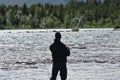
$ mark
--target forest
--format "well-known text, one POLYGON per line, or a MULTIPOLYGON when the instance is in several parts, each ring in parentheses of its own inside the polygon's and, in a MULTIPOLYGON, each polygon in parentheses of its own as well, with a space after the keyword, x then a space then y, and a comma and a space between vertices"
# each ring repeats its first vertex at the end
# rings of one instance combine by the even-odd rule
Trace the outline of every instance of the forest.
POLYGON ((9 5, 9 6, 4 5, 0 5, 0 29, 53 29, 53 28, 57 29, 61 28, 63 29, 74 28, 78 27, 76 28, 115 28, 116 26, 120 26, 120 0, 104 0, 104 2, 102 2, 99 0, 86 0, 86 2, 82 1, 75 0, 71 0, 66 4, 48 4, 50 3, 43 4, 37 3, 39 4, 34 4, 29 7, 28 8, 27 4, 23 4, 23 6, 14 5, 14 6, 9 5))

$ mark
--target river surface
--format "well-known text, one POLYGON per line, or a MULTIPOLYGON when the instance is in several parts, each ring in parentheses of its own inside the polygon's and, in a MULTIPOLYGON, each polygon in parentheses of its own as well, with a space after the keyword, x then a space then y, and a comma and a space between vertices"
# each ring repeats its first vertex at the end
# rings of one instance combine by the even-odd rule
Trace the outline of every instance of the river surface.
MULTIPOLYGON (((56 29, 50 29, 46 30, 1 30, 0 33, 0 80, 49 80, 49 79, 51 75, 52 62, 51 55, 49 48, 49 46, 53 43, 55 31, 60 31, 62 35, 62 42, 64 43, 70 48, 71 54, 68 58, 68 64, 67 62, 68 72, 68 80, 119 80, 120 78, 120 30, 106 29, 80 29, 79 32, 73 32, 72 33, 70 29, 67 30, 61 29, 56 30, 56 29)), ((58 75, 57 80, 60 80, 60 77, 58 75)))

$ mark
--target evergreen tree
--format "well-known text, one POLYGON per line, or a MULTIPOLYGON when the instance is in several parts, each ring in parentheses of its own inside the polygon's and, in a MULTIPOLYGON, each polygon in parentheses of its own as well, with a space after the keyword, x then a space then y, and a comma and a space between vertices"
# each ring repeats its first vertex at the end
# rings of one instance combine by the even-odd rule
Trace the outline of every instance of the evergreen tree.
POLYGON ((7 22, 8 27, 10 25, 14 25, 14 13, 12 9, 8 9, 10 10, 6 13, 7 20, 6 18, 7 22))
POLYGON ((22 11, 23 15, 27 15, 28 14, 27 7, 26 3, 25 2, 22 8, 22 11))
POLYGON ((5 11, 6 7, 7 6, 3 5, 1 6, 0 7, 0 12, 2 16, 5 16, 6 10, 5 11))

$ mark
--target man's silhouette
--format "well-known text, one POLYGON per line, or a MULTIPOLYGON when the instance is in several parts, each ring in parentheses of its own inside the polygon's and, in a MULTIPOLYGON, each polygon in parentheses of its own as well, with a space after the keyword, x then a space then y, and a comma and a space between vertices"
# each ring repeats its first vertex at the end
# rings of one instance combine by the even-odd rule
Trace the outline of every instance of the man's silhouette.
POLYGON ((52 75, 51 80, 56 80, 57 75, 60 70, 60 74, 61 80, 66 80, 67 78, 67 68, 66 64, 67 60, 67 56, 71 55, 70 54, 70 51, 68 47, 66 47, 66 45, 61 42, 61 34, 58 32, 56 32, 55 35, 54 43, 50 46, 50 50, 52 53, 53 62, 52 75))

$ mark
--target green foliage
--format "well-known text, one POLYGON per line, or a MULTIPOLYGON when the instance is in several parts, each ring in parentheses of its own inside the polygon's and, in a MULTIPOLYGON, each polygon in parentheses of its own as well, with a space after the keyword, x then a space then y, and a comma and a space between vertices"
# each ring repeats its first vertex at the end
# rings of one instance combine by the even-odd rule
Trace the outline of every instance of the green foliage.
POLYGON ((17 6, 19 5, 11 6, 0 5, 0 29, 31 29, 41 28, 39 29, 48 28, 73 28, 74 31, 78 30, 80 28, 113 28, 117 25, 118 27, 120 24, 120 1, 118 0, 104 0, 104 2, 100 2, 100 0, 86 0, 86 2, 84 2, 81 0, 70 0, 68 4, 62 5, 64 4, 59 4, 55 5, 47 3, 43 5, 44 4, 34 4, 29 7, 25 4, 21 7, 17 6), (83 19, 79 22, 79 18, 83 15, 83 19))
POLYGON ((22 9, 22 13, 23 15, 27 15, 28 14, 27 9, 28 11, 27 7, 27 6, 28 5, 24 4, 22 9))
POLYGON ((6 8, 6 7, 7 6, 4 5, 0 6, 0 14, 3 16, 5 16, 6 8))
POLYGON ((69 15, 66 15, 64 19, 64 24, 66 27, 64 28, 70 28, 71 24, 71 20, 69 15))
POLYGON ((60 21, 54 16, 46 16, 48 17, 44 17, 42 23, 43 23, 42 27, 43 26, 46 28, 59 28, 60 26, 60 21))
POLYGON ((1 14, 0 15, 0 24, 2 24, 2 20, 3 18, 1 14))
POLYGON ((30 25, 26 25, 22 24, 24 25, 19 26, 19 29, 31 29, 31 26, 30 25))
POLYGON ((0 13, 0 29, 4 29, 3 24, 2 26, 3 21, 3 17, 0 13))
POLYGON ((114 28, 116 31, 116 29, 120 29, 120 26, 116 25, 114 28))
POLYGON ((102 28, 104 26, 105 22, 105 21, 102 17, 98 22, 98 26, 102 28))
POLYGON ((12 25, 14 25, 14 16, 15 18, 14 13, 12 9, 8 9, 10 10, 6 13, 7 20, 6 18, 7 23, 6 24, 7 26, 12 25))

